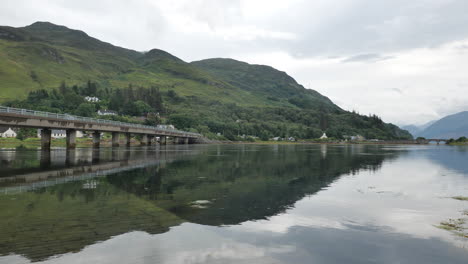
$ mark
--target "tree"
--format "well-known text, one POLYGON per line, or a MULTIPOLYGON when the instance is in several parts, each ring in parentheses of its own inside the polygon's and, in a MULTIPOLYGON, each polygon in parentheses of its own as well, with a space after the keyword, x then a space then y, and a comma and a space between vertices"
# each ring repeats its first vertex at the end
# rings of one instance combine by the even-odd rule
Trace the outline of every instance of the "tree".
POLYGON ((158 114, 154 113, 148 113, 145 122, 146 126, 147 125, 155 126, 161 123, 161 120, 158 114))
POLYGON ((16 139, 23 140, 27 138, 33 138, 37 137, 37 130, 33 128, 20 128, 17 133, 16 139))
POLYGON ((79 105, 75 112, 77 116, 92 117, 96 111, 95 105, 90 103, 83 103, 79 105))
POLYGON ((86 95, 89 96, 96 96, 97 92, 97 84, 89 80, 88 79, 86 90, 86 95))
POLYGON ((168 121, 168 122, 173 125, 179 129, 187 129, 193 127, 195 127, 197 122, 192 118, 187 115, 183 114, 176 114, 171 116, 170 117, 168 121))
POLYGON ((146 102, 139 100, 133 103, 134 115, 136 116, 140 116, 150 112, 152 112, 152 108, 146 102))

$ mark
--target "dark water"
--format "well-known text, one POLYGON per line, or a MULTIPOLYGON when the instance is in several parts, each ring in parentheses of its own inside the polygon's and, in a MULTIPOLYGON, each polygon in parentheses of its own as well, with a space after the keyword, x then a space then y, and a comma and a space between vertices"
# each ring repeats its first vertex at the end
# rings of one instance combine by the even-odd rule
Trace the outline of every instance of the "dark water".
POLYGON ((456 195, 468 196, 468 148, 440 146, 290 145, 195 145, 121 149, 79 149, 72 151, 57 149, 49 153, 27 149, 0 150, 0 263, 300 263, 468 263, 468 240, 436 227, 443 220, 462 217, 462 211, 468 209, 468 201, 459 201, 449 198, 456 195))

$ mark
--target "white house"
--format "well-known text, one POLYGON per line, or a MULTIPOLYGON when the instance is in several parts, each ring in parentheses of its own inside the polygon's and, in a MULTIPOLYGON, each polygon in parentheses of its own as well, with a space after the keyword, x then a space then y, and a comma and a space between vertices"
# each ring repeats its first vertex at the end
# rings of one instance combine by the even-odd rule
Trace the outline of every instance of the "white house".
POLYGON ((354 135, 356 136, 351 136, 351 138, 349 138, 353 141, 362 141, 366 139, 362 136, 360 135, 354 135))
MULTIPOLYGON (((58 139, 62 138, 66 138, 66 130, 57 130, 53 129, 51 132, 51 137, 54 138, 58 139)), ((77 131, 76 136, 78 138, 82 138, 83 136, 83 132, 81 131, 77 131)), ((37 135, 39 138, 41 137, 41 133, 42 129, 38 129, 37 134, 37 135)))
POLYGON ((117 115, 117 112, 110 110, 98 110, 97 114, 103 116, 109 115, 113 115, 113 116, 117 115))
POLYGON ((17 135, 18 134, 9 127, 0 127, 0 137, 7 138, 15 138, 17 135))
POLYGON ((319 138, 322 139, 327 139, 328 138, 326 134, 327 133, 323 133, 323 135, 319 138))
POLYGON ((86 101, 91 102, 99 102, 100 100, 99 98, 95 97, 86 96, 85 99, 86 101))
POLYGON ((156 126, 159 130, 160 129, 175 130, 175 127, 172 125, 158 125, 156 126))

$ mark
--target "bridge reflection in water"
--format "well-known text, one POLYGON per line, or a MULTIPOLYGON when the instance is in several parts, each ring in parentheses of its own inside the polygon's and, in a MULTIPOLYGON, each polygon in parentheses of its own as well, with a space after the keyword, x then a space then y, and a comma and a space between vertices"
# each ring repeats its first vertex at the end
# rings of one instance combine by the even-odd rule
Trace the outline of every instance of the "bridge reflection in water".
POLYGON ((165 233, 171 227, 186 222, 215 226, 237 224, 250 220, 263 219, 283 212, 307 195, 311 195, 328 186, 342 175, 364 170, 378 170, 384 160, 396 158, 403 150, 386 149, 376 145, 324 146, 276 145, 237 145, 233 146, 201 145, 174 145, 159 149, 144 147, 126 149, 78 150, 73 154, 62 151, 52 151, 49 156, 42 157, 41 152, 31 151, 0 151, 0 158, 3 165, 0 172, 6 177, 0 178, 0 226, 2 233, 0 240, 0 255, 20 254, 33 261, 39 261, 55 255, 79 251, 84 247, 120 234, 138 230, 153 234, 165 233), (43 162, 50 165, 41 168, 43 162))

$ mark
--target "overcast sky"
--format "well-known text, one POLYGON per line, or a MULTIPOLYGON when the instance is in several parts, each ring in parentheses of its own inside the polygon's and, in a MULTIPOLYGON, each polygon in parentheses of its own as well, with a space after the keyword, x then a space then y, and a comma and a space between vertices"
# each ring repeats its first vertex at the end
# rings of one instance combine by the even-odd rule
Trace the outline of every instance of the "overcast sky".
POLYGON ((266 64, 288 73, 307 88, 314 89, 327 96, 344 109, 357 111, 363 114, 375 113, 388 122, 399 124, 419 124, 451 114, 468 109, 468 1, 464 0, 287 0, 187 0, 167 1, 159 0, 82 0, 78 1, 58 0, 39 1, 31 0, 1 0, 0 25, 24 26, 37 21, 48 21, 84 31, 92 36, 115 45, 142 51, 158 48, 165 50, 187 61, 216 57, 228 57, 257 64, 266 64))

